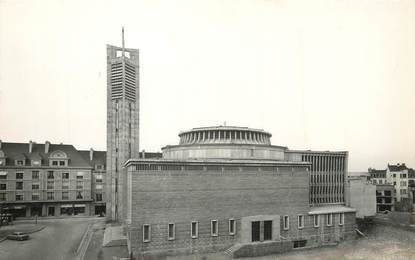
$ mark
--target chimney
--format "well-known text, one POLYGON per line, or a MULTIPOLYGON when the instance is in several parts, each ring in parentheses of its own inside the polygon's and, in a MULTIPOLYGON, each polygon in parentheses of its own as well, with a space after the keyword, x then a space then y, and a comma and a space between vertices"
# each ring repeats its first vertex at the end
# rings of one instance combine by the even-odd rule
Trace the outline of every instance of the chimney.
POLYGON ((29 153, 32 153, 33 149, 33 143, 31 139, 29 142, 29 153))
POLYGON ((49 153, 50 143, 49 141, 45 141, 45 154, 49 153))
POLYGON ((93 159, 93 155, 94 151, 91 147, 90 149, 89 156, 91 162, 93 159))
POLYGON ((142 150, 142 159, 145 159, 145 150, 142 150))

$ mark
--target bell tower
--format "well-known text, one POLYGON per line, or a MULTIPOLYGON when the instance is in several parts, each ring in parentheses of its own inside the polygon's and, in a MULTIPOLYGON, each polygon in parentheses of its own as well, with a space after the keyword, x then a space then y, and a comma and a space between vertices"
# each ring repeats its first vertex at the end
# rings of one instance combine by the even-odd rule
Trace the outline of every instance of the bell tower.
POLYGON ((114 221, 123 221, 125 218, 125 211, 127 202, 127 198, 125 190, 127 183, 126 173, 123 169, 123 164, 130 158, 138 158, 139 144, 139 49, 125 48, 124 35, 124 28, 122 28, 122 47, 107 45, 107 155, 106 204, 107 219, 114 221))

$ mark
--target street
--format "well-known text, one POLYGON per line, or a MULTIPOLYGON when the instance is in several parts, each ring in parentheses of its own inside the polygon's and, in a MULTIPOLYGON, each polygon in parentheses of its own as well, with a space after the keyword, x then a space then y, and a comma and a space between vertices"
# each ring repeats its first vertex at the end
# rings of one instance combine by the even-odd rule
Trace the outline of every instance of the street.
POLYGON ((55 219, 39 220, 38 222, 47 227, 42 230, 32 234, 30 234, 30 239, 27 241, 16 241, 6 240, 0 243, 0 260, 11 260, 70 260, 75 259, 75 252, 89 223, 99 221, 95 218, 69 218, 67 219, 55 219))

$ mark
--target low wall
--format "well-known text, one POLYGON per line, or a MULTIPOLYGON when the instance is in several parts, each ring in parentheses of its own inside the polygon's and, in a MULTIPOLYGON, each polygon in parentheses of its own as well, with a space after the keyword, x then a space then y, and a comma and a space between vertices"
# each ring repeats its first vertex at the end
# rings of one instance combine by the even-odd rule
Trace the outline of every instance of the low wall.
POLYGON ((291 241, 273 241, 271 242, 264 242, 244 245, 234 252, 233 255, 234 258, 247 257, 251 257, 262 256, 280 253, 286 252, 292 250, 293 246, 293 242, 291 241))

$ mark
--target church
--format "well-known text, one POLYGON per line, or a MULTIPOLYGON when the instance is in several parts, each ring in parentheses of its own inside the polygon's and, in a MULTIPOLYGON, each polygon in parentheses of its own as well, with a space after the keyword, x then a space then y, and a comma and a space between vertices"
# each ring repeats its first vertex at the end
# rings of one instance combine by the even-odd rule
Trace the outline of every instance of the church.
POLYGON ((242 257, 274 254, 300 248, 330 245, 355 236, 355 209, 345 206, 345 184, 347 171, 348 151, 331 151, 290 150, 286 146, 271 145, 271 134, 263 130, 236 126, 216 126, 195 128, 179 133, 179 144, 162 147, 162 158, 144 158, 139 156, 139 70, 138 49, 125 49, 123 40, 123 47, 107 46, 107 199, 107 219, 124 225, 127 234, 129 251, 134 259, 156 256, 161 256, 221 252, 231 257, 242 257))

